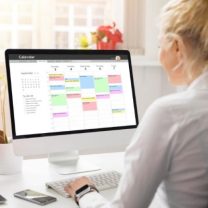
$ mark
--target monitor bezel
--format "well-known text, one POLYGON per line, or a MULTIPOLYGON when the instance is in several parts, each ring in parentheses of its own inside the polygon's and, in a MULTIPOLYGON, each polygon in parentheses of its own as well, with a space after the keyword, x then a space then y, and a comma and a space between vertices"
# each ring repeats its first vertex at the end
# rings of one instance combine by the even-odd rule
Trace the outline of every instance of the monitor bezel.
POLYGON ((132 129, 137 127, 139 123, 136 98, 135 91, 132 68, 130 52, 127 50, 88 50, 72 49, 74 50, 66 49, 8 49, 5 51, 6 67, 7 78, 8 88, 9 104, 10 110, 11 126, 12 134, 12 138, 16 140, 17 139, 25 139, 29 138, 55 136, 56 136, 87 133, 104 131, 121 130, 128 129, 132 129), (132 96, 134 108, 135 120, 136 124, 134 125, 123 126, 109 127, 92 129, 78 130, 67 131, 57 132, 51 132, 38 134, 20 135, 16 135, 15 119, 14 114, 13 93, 12 95, 11 77, 10 70, 9 55, 13 55, 12 54, 16 55, 22 54, 20 55, 42 54, 56 54, 61 55, 59 54, 71 55, 69 54, 76 55, 98 55, 96 54, 105 55, 126 55, 128 59, 129 69, 130 78, 131 82, 131 86, 132 96))

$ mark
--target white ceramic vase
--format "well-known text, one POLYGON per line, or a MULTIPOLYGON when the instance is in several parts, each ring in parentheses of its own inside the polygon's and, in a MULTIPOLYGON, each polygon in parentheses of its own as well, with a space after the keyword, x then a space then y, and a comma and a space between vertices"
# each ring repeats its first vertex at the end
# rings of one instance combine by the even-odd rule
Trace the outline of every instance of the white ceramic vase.
POLYGON ((13 146, 12 142, 7 144, 0 144, 0 175, 15 174, 20 173, 22 169, 22 165, 23 157, 14 155, 13 146))

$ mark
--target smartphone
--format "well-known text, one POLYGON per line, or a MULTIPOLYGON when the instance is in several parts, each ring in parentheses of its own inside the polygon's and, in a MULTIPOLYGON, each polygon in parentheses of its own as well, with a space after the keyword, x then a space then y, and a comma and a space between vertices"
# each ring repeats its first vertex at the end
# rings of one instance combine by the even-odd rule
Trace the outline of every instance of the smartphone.
POLYGON ((14 196, 31 202, 35 203, 39 205, 46 205, 50 203, 55 202, 57 199, 54 197, 41 193, 39 193, 39 192, 28 189, 26 190, 25 190, 18 192, 14 193, 14 196))
POLYGON ((6 202, 6 200, 1 194, 0 196, 0 204, 2 204, 6 202))

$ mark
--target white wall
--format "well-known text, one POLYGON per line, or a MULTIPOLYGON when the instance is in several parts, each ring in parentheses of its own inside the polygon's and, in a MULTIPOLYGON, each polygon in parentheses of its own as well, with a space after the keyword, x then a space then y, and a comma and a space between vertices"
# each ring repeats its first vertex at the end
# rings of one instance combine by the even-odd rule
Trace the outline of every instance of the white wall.
POLYGON ((147 108, 151 105, 153 101, 162 96, 172 93, 176 92, 175 91, 174 87, 172 87, 168 81, 165 73, 161 67, 157 65, 147 66, 137 66, 133 65, 133 70, 135 89, 136 95, 137 105, 139 116, 140 119, 144 114, 147 108))
POLYGON ((144 44, 144 52, 145 52, 144 56, 132 56, 133 68, 134 77, 136 94, 137 98, 137 102, 138 110, 140 118, 142 117, 146 110, 153 101, 158 98, 165 95, 175 92, 175 88, 171 86, 166 77, 165 73, 159 63, 158 58, 158 41, 159 29, 157 25, 159 19, 159 15, 162 8, 169 0, 145 0, 145 19, 144 17, 145 25, 145 30, 143 31, 145 39, 144 44))
POLYGON ((158 43, 158 37, 159 31, 157 26, 161 9, 168 1, 169 0, 146 0, 146 4, 145 9, 146 12, 145 17, 145 56, 149 58, 148 59, 152 60, 156 60, 157 59, 158 43))

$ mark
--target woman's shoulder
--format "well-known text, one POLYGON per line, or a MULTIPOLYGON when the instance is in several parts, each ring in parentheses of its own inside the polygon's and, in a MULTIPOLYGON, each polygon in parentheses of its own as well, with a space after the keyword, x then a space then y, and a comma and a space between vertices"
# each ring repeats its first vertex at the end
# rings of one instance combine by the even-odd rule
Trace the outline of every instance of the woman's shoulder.
POLYGON ((147 112, 151 112, 151 114, 156 114, 160 116, 161 117, 175 117, 175 116, 179 117, 183 115, 189 108, 191 96, 187 91, 185 92, 176 93, 161 97, 162 98, 159 98, 152 103, 148 109, 147 112))
POLYGON ((152 103, 152 107, 156 108, 169 109, 177 109, 185 107, 189 102, 190 104, 190 100, 193 99, 191 95, 190 95, 188 91, 183 91, 185 92, 181 92, 168 95, 161 97, 157 99, 152 103))

